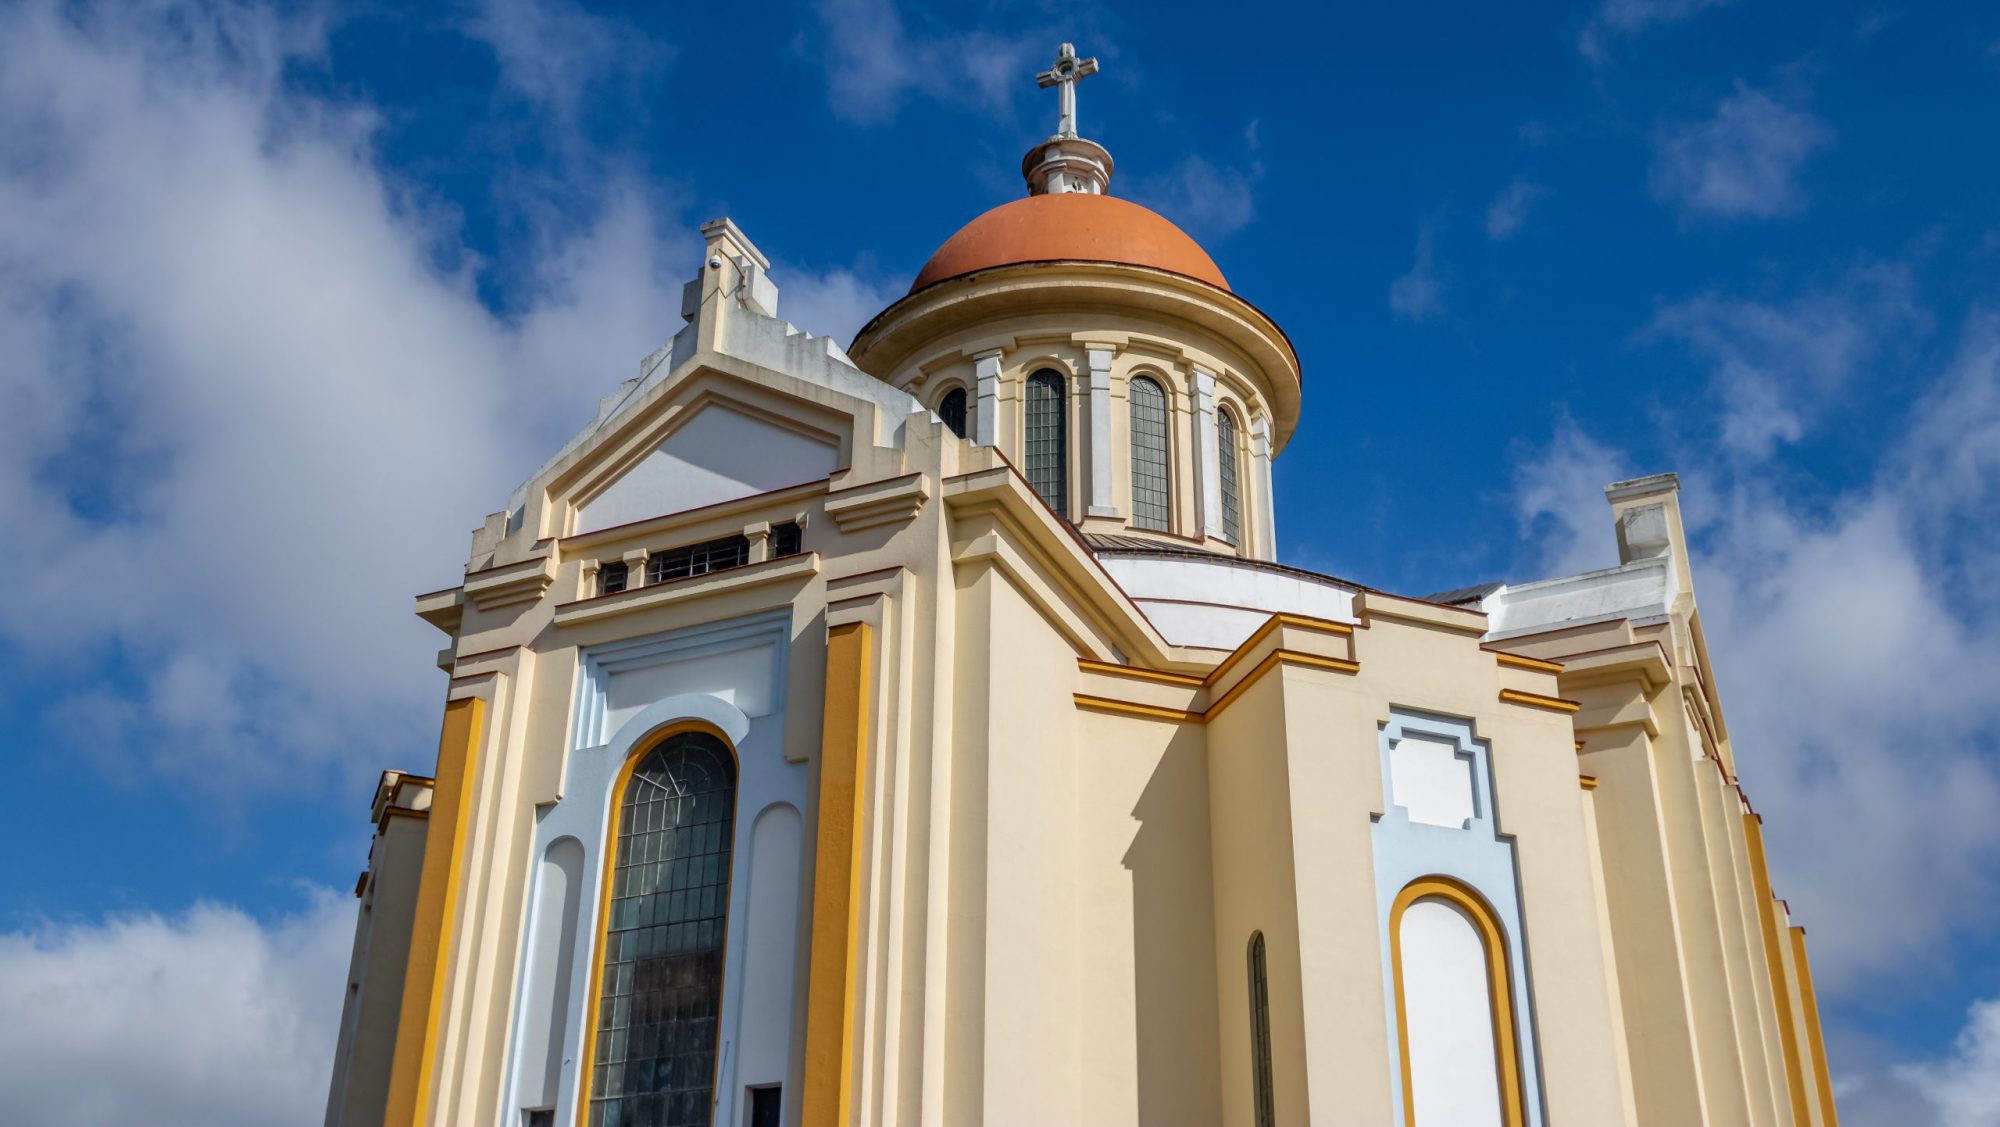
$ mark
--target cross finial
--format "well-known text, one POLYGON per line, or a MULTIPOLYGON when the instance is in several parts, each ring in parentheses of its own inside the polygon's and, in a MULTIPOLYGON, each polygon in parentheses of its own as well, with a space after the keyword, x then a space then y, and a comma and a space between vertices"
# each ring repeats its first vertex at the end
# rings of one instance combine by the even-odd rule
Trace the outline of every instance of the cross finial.
POLYGON ((1062 43, 1056 60, 1050 68, 1037 76, 1038 87, 1045 88, 1056 86, 1060 88, 1060 111, 1059 126, 1055 136, 1061 138, 1077 138, 1075 85, 1079 80, 1099 71, 1098 60, 1094 57, 1079 59, 1072 43, 1062 43))

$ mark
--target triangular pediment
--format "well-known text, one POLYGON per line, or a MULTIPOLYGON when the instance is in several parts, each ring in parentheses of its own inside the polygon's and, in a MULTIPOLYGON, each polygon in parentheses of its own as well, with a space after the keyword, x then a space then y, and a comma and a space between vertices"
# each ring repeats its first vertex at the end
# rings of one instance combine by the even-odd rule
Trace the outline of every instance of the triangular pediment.
POLYGON ((664 437, 639 453, 577 503, 573 533, 585 533, 737 499, 825 478, 840 465, 838 442, 749 408, 739 409, 725 400, 713 398, 689 407, 664 437))

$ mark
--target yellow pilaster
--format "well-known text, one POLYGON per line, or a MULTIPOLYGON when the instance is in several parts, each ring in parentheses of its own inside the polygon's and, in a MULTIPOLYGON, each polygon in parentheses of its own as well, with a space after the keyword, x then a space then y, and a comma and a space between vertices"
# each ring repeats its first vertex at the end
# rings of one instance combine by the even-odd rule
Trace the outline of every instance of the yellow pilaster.
POLYGON ((475 767, 485 704, 479 698, 463 698, 447 703, 443 722, 433 792, 398 1023, 385 1124, 422 1124, 427 1120, 443 991, 458 892, 458 875, 462 867, 457 846, 463 839, 470 808, 468 786, 475 767))
POLYGON ((817 833, 802 1092, 802 1127, 832 1127, 845 1121, 850 1103, 855 940, 858 931, 861 830, 867 763, 871 630, 866 623, 848 623, 829 628, 817 810, 817 833))
POLYGON ((1796 1027, 1792 1019, 1789 985, 1785 971, 1776 903, 1770 881, 1761 830, 1761 817, 1747 812, 1743 817, 1755 893, 1758 903, 1774 1005, 1790 1095, 1793 1122, 1801 1127, 1811 1123, 1811 1105, 1806 1091, 1796 1027))
POLYGON ((1838 1127, 1838 1119, 1818 1009, 1807 956, 1805 932, 1804 927, 1793 927, 1790 934, 1801 998, 1801 1007, 1807 1026, 1807 1040, 1812 1055, 1821 1108, 1827 1127, 1838 1127))

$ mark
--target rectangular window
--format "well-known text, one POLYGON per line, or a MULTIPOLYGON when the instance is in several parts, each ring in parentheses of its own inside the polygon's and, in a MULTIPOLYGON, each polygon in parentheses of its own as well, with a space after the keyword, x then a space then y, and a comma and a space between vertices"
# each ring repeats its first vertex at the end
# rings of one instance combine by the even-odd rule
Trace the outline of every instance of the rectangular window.
POLYGON ((776 1085, 749 1088, 750 1104, 749 1127, 781 1127, 781 1087, 776 1085))
POLYGON ((654 553, 648 560, 646 575, 648 584, 652 585, 706 574, 726 568, 740 566, 749 561, 749 543, 746 537, 739 535, 654 553))

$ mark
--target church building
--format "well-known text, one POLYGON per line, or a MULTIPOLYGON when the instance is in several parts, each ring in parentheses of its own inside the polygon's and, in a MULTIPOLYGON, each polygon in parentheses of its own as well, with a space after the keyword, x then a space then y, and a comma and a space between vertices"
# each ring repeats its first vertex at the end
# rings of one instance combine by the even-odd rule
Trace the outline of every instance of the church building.
POLYGON ((476 533, 461 584, 415 597, 415 613, 445 634, 442 734, 433 775, 382 775, 326 1123, 719 1127, 1366 1124, 1405 1127, 1803 1127, 1837 1122, 1803 931, 1774 893, 1710 662, 1672 473, 1607 486, 1618 555, 1587 573, 1414 596, 1280 564, 1271 466, 1293 440, 1308 392, 1292 342, 1168 219, 1112 194, 1112 155, 1076 130, 1076 83, 1097 67, 1065 45, 1040 82, 1060 97, 1059 129, 1023 158, 1026 194, 967 222, 846 348, 783 322, 770 262, 730 219, 708 222, 677 330, 476 533))

